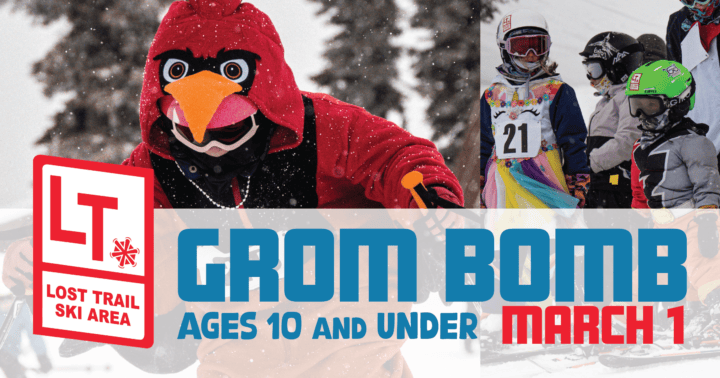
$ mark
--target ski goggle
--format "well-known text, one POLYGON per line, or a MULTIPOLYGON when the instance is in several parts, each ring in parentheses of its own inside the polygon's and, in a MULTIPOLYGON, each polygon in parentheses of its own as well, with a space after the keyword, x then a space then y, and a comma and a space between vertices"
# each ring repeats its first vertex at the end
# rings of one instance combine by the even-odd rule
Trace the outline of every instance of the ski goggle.
POLYGON ((664 113, 667 109, 667 107, 664 99, 656 96, 629 96, 630 115, 634 117, 638 117, 642 114, 649 118, 658 116, 664 113))
POLYGON ((697 5, 707 5, 715 0, 680 0, 685 6, 691 8, 696 6, 697 5))
POLYGON ((714 13, 715 9, 715 0, 694 0, 696 1, 688 0, 680 0, 691 12, 696 20, 703 20, 708 18, 714 13), (701 11, 695 7, 699 6, 708 6, 705 10, 701 11))
POLYGON ((601 78, 605 75, 605 71, 601 63, 596 61, 587 61, 582 63, 586 66, 585 67, 587 72, 587 78, 591 80, 597 80, 601 78))
POLYGON ((254 136, 258 128, 255 119, 255 113, 249 117, 235 124, 220 128, 214 129, 206 129, 203 141, 199 143, 195 141, 192 133, 189 127, 180 125, 177 119, 171 119, 173 127, 171 131, 176 138, 182 143, 191 149, 201 153, 205 153, 215 146, 227 151, 231 151, 236 149, 245 143, 254 136))
POLYGON ((537 56, 541 56, 548 53, 551 43, 549 35, 519 35, 521 36, 509 37, 505 43, 505 50, 510 54, 519 57, 525 57, 532 51, 537 56))

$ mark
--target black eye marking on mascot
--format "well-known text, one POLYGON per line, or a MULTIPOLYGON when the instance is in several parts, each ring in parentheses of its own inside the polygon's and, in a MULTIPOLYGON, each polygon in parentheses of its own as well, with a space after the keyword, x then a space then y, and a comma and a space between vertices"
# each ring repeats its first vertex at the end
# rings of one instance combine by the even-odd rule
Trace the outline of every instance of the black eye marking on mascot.
POLYGON ((256 73, 256 61, 261 60, 257 54, 243 50, 232 50, 226 51, 222 49, 217 53, 215 58, 195 58, 191 50, 170 50, 156 56, 153 60, 160 60, 159 80, 164 93, 168 94, 165 90, 166 85, 191 75, 204 71, 209 71, 222 76, 242 86, 243 90, 237 94, 247 96, 252 86, 256 73))

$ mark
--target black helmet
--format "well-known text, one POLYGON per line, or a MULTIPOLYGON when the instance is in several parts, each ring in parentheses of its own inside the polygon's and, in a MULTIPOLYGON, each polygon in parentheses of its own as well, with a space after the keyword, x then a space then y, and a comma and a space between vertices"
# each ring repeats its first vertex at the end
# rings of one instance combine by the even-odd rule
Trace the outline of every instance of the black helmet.
POLYGON ((614 84, 621 84, 626 82, 632 72, 642 65, 643 57, 643 53, 644 49, 643 45, 634 38, 624 33, 612 32, 604 32, 595 36, 589 41, 580 55, 584 57, 584 62, 598 62, 600 63, 607 78, 614 84))
POLYGON ((667 47, 665 41, 660 37, 654 34, 643 34, 636 39, 643 45, 644 49, 643 64, 660 60, 667 60, 667 47))

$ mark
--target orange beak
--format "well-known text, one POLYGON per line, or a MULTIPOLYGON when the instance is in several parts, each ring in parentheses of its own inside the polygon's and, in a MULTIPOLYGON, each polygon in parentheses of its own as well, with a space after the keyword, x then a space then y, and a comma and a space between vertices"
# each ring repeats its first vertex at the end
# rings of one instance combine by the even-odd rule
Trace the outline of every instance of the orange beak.
POLYGON ((169 84, 165 86, 165 91, 171 94, 177 101, 184 114, 195 141, 199 143, 203 141, 206 129, 217 109, 225 97, 232 94, 243 90, 242 86, 220 75, 207 71, 200 72, 186 77, 169 84))

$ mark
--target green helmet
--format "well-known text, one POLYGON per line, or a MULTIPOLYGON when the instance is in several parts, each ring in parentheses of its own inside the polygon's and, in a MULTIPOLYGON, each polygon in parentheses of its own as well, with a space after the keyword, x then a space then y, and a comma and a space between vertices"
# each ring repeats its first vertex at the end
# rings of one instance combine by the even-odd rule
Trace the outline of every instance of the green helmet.
POLYGON ((665 107, 671 110, 671 115, 680 116, 685 116, 689 111, 693 109, 695 101, 695 83, 690 71, 681 64, 677 62, 665 60, 661 60, 645 64, 633 72, 627 83, 626 91, 626 95, 630 97, 635 96, 650 96, 663 98, 665 107))

